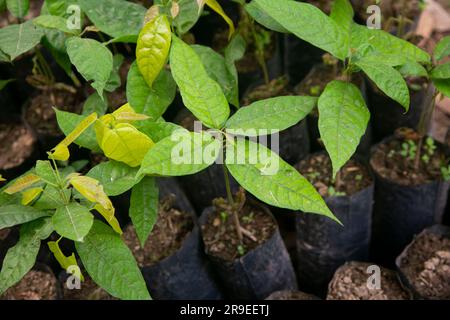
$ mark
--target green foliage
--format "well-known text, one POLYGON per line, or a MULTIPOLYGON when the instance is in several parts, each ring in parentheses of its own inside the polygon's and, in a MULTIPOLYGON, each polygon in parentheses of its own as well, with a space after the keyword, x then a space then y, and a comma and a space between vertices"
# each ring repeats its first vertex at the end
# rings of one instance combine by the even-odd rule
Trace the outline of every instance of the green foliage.
POLYGON ((27 14, 29 10, 30 5, 30 1, 28 0, 6 0, 7 9, 11 12, 13 16, 20 18, 24 18, 27 14))
POLYGON ((12 61, 20 55, 32 49, 39 43, 41 39, 44 34, 42 28, 34 25, 32 21, 28 21, 21 24, 16 24, 5 27, 0 29, 0 50, 5 54, 8 59, 12 61))

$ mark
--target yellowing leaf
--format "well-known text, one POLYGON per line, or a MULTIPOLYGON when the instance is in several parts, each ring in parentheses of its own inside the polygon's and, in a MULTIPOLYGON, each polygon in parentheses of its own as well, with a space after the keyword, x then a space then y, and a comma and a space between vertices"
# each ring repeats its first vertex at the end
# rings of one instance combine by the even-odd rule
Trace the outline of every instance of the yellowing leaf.
POLYGON ((3 178, 1 174, 0 177, 0 182, 3 182, 7 180, 3 178))
POLYGON ((100 185, 99 181, 90 177, 84 176, 75 176, 70 179, 70 182, 74 188, 84 196, 88 200, 93 203, 97 203, 107 210, 113 209, 113 206, 110 200, 104 191, 102 185, 100 185))
MULTIPOLYGON (((47 243, 50 250, 54 255, 56 259, 62 268, 67 271, 70 267, 76 266, 78 267, 77 261, 75 256, 73 252, 71 256, 66 257, 62 251, 59 246, 59 241, 53 242, 55 241, 51 241, 47 243)), ((84 278, 80 271, 80 280, 84 282, 84 278)), ((77 275, 76 272, 75 275, 77 275)))
POLYGON ((43 191, 43 189, 41 188, 32 188, 23 192, 22 197, 22 199, 21 204, 25 206, 29 204, 39 196, 43 191))
POLYGON ((29 174, 27 175, 19 178, 10 186, 6 189, 4 191, 5 193, 10 194, 10 195, 24 190, 40 180, 40 179, 37 175, 33 174, 29 174))
POLYGON ((108 158, 125 163, 132 167, 136 167, 140 165, 144 157, 150 148, 153 147, 154 143, 149 137, 138 130, 130 124, 126 123, 121 123, 111 128, 105 125, 101 120, 96 123, 95 129, 99 145, 108 158))
POLYGON ((126 122, 142 120, 146 120, 150 118, 149 116, 142 114, 136 113, 132 107, 128 103, 126 104, 115 111, 112 114, 115 120, 120 123, 121 122, 126 122))
POLYGON ((63 161, 67 161, 69 159, 70 155, 70 153, 68 147, 65 145, 60 143, 53 149, 51 150, 54 152, 50 153, 49 152, 49 156, 55 160, 63 161))
POLYGON ((220 5, 216 0, 206 0, 205 2, 208 6, 222 17, 228 25, 229 27, 229 38, 230 40, 235 31, 235 28, 232 20, 229 18, 220 5))
POLYGON ((159 16, 160 12, 160 5, 152 5, 147 11, 144 18, 144 25, 145 25, 158 16, 159 16))
POLYGON ((94 209, 96 210, 103 216, 113 229, 117 233, 121 234, 123 233, 119 223, 115 216, 115 210, 113 207, 112 210, 107 210, 101 206, 99 205, 95 205, 94 209))

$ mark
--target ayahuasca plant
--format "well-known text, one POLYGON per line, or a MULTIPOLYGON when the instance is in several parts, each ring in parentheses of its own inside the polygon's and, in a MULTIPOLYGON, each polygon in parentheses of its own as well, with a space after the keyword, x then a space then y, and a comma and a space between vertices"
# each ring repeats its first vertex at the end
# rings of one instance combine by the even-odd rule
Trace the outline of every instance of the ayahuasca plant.
POLYGON ((421 64, 427 64, 432 60, 426 52, 407 42, 381 30, 372 29, 356 24, 353 20, 354 13, 349 0, 335 0, 329 17, 313 5, 289 0, 272 1, 266 0, 252 0, 253 5, 260 13, 257 19, 262 24, 274 30, 292 33, 298 37, 326 51, 338 59, 343 67, 342 80, 336 80, 329 83, 318 100, 319 120, 319 129, 322 141, 331 158, 333 166, 333 176, 337 175, 340 169, 350 158, 354 153, 368 125, 370 114, 360 90, 350 82, 352 74, 362 71, 371 79, 380 90, 404 107, 407 112, 410 105, 409 91, 403 76, 416 75, 425 71, 421 64))

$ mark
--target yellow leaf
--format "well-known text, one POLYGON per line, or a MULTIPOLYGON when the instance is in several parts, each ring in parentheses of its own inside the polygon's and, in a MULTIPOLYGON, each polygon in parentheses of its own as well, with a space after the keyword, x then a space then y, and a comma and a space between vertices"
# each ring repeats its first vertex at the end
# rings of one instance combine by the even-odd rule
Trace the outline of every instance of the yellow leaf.
POLYGON ((19 178, 10 186, 6 189, 5 188, 4 192, 11 195, 12 194, 22 191, 37 182, 41 180, 40 179, 37 175, 33 174, 29 174, 27 175, 19 178))
POLYGON ((110 200, 104 191, 102 186, 98 180, 89 177, 83 176, 75 176, 70 179, 70 182, 74 188, 84 196, 88 200, 93 203, 97 203, 107 210, 112 210, 113 206, 110 200))
MULTIPOLYGON (((71 256, 67 257, 66 257, 62 251, 59 246, 59 241, 55 242, 51 241, 47 243, 50 250, 54 255, 56 259, 62 268, 67 271, 69 267, 76 266, 79 268, 74 254, 73 252, 71 256)), ((80 280, 84 282, 84 278, 80 271, 80 280)))
POLYGON ((145 25, 152 20, 157 17, 160 13, 160 5, 152 5, 147 11, 144 18, 144 25, 145 25))
POLYGON ((43 191, 43 189, 41 188, 32 188, 23 192, 22 197, 22 199, 21 204, 25 206, 29 204, 39 196, 43 191))
POLYGON ((121 234, 123 233, 119 223, 115 216, 115 210, 113 207, 112 210, 107 210, 101 206, 99 205, 95 205, 94 209, 96 210, 103 216, 113 229, 117 233, 121 234))
POLYGON ((127 103, 112 113, 113 116, 115 120, 119 123, 124 123, 134 121, 142 120, 146 120, 150 118, 149 116, 143 114, 139 114, 135 112, 133 108, 127 103))
POLYGON ((216 0, 206 0, 205 2, 208 6, 222 17, 228 25, 229 27, 229 38, 230 40, 235 31, 235 28, 232 20, 229 18, 220 5, 216 0))
POLYGON ((0 177, 0 182, 3 182, 7 180, 3 178, 1 174, 0 177))
POLYGON ((66 161, 69 159, 70 155, 70 154, 69 150, 67 146, 61 143, 51 150, 54 152, 50 153, 49 152, 49 157, 54 158, 52 159, 62 161, 66 161))
POLYGON ((149 137, 138 130, 130 124, 124 123, 117 124, 113 129, 109 128, 100 121, 96 125, 95 129, 99 145, 107 157, 111 159, 125 163, 132 167, 136 167, 140 165, 143 159, 154 143, 149 137))

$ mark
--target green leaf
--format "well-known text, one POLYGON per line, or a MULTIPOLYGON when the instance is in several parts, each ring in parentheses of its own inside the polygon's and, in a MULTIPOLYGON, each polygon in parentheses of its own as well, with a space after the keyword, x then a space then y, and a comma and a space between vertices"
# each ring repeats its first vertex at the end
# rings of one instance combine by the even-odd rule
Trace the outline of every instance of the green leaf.
POLYGON ((243 187, 257 198, 266 203, 278 207, 323 215, 329 217, 334 220, 338 221, 328 208, 324 201, 319 194, 309 182, 295 169, 289 165, 275 153, 263 146, 251 141, 245 140, 238 140, 233 146, 227 145, 227 152, 226 165, 231 174, 239 183, 243 187))
POLYGON ((71 203, 61 207, 59 207, 52 218, 52 222, 57 233, 66 238, 76 241, 83 241, 84 237, 88 234, 92 226, 94 220, 93 216, 87 208, 77 203, 71 203))
POLYGON ((36 173, 40 178, 46 182, 54 185, 58 185, 58 182, 52 167, 51 163, 48 161, 37 160, 36 165, 36 173))
POLYGON ((419 63, 414 61, 410 61, 396 69, 401 73, 403 77, 424 77, 428 78, 428 71, 419 63))
POLYGON ((34 203, 33 207, 38 210, 54 210, 60 207, 65 200, 70 198, 71 194, 71 190, 67 189, 63 191, 65 199, 58 188, 51 185, 47 185, 41 195, 39 199, 34 203))
POLYGON ((337 173, 354 154, 367 127, 370 118, 370 114, 360 91, 354 84, 341 81, 332 81, 327 86, 319 99, 318 105, 319 115, 319 129, 321 138, 330 157, 333 165, 333 178, 337 173))
POLYGON ((20 55, 30 50, 36 46, 40 41, 44 33, 42 29, 34 25, 32 21, 27 21, 26 23, 10 25, 0 29, 0 50, 7 55, 8 55, 11 60, 13 60, 20 55))
POLYGON ((51 54, 60 67, 64 70, 69 77, 73 76, 74 72, 72 70, 72 65, 68 56, 66 50, 65 42, 67 38, 64 32, 54 29, 44 29, 44 33, 45 35, 42 39, 41 43, 51 54))
POLYGON ((238 133, 247 136, 255 136, 271 134, 284 130, 296 124, 310 113, 316 104, 317 99, 312 97, 292 96, 287 96, 283 97, 277 97, 264 100, 258 101, 248 106, 239 109, 227 122, 225 128, 233 130, 249 130, 247 132, 238 133), (258 132, 258 130, 263 130, 266 132, 258 132))
POLYGON ((67 52, 72 63, 87 81, 93 80, 92 87, 96 89, 99 95, 102 96, 103 91, 110 77, 111 72, 113 69, 113 58, 111 53, 104 45, 93 39, 83 39, 76 37, 70 37, 66 42, 67 52))
POLYGON ((140 241, 142 249, 144 247, 145 243, 157 220, 159 200, 159 189, 155 178, 151 177, 145 177, 141 182, 133 187, 131 195, 129 214, 136 231, 136 233, 140 241))
POLYGON ((124 60, 124 59, 123 55, 119 54, 115 54, 113 57, 113 68, 111 72, 110 77, 105 87, 105 90, 109 92, 113 92, 114 91, 121 86, 121 80, 119 72, 120 69, 124 60))
POLYGON ((235 66, 234 65, 235 62, 240 60, 244 57, 246 49, 246 43, 243 37, 238 33, 231 39, 231 40, 225 50, 224 54, 227 64, 235 66))
POLYGON ((185 130, 181 130, 176 132, 171 136, 166 138, 157 143, 146 155, 139 170, 138 175, 142 175, 179 176, 194 174, 205 169, 215 162, 218 156, 221 148, 221 143, 206 132, 199 133, 189 132, 185 130))
POLYGON ((434 57, 436 61, 439 61, 446 57, 450 55, 450 36, 447 36, 442 39, 439 42, 436 46, 434 50, 434 57))
POLYGON ((290 32, 279 23, 265 12, 260 7, 255 1, 252 1, 244 6, 248 14, 256 21, 260 24, 269 29, 281 33, 288 33, 290 32))
POLYGON ((149 294, 143 277, 133 255, 127 246, 123 242, 118 234, 109 227, 99 221, 95 221, 91 231, 82 243, 78 242, 75 245, 83 265, 93 280, 110 294, 117 298, 129 300, 146 300, 151 299, 149 294))
POLYGON ((235 75, 230 69, 224 57, 210 48, 205 46, 197 45, 193 45, 192 47, 200 58, 210 78, 214 80, 219 84, 229 103, 235 106, 239 107, 239 97, 237 77, 235 75))
POLYGON ((166 63, 168 57, 171 44, 171 31, 170 24, 167 17, 164 14, 155 18, 145 25, 139 35, 136 51, 136 61, 140 71, 149 87, 153 87, 153 83, 160 73, 166 63))
POLYGON ((29 0, 6 0, 7 8, 12 14, 14 16, 18 18, 24 18, 27 14, 29 10, 30 5, 29 0))
POLYGON ((347 55, 349 54, 351 33, 352 26, 353 22, 354 12, 351 3, 347 0, 335 0, 332 5, 331 13, 330 16, 339 27, 344 31, 346 35, 345 42, 345 47, 347 51, 347 55))
POLYGON ((182 35, 186 33, 195 25, 199 18, 201 13, 197 0, 178 0, 177 3, 179 7, 179 13, 174 19, 173 23, 177 30, 177 34, 182 35))
POLYGON ((139 129, 140 130, 151 138, 154 142, 158 142, 166 138, 171 136, 175 131, 180 130, 184 130, 187 132, 184 128, 178 125, 169 122, 161 121, 156 122, 148 120, 143 122, 139 129))
POLYGON ((68 8, 72 5, 76 5, 78 4, 78 0, 45 0, 44 7, 43 5, 43 10, 41 10, 41 14, 48 13, 52 15, 67 18, 71 15, 71 11, 68 12, 68 8), (47 9, 45 13, 45 8, 47 9))
POLYGON ((366 60, 364 58, 354 63, 363 70, 366 74, 377 86, 381 90, 389 97, 396 101, 404 107, 407 112, 409 110, 410 102, 409 90, 407 85, 401 74, 395 69, 387 65, 370 60, 366 60))
POLYGON ((163 69, 154 82, 152 89, 148 86, 139 69, 136 63, 133 63, 128 74, 127 87, 127 97, 128 101, 134 110, 138 113, 148 115, 154 121, 164 114, 164 113, 175 98, 176 90, 176 85, 169 71, 163 69))
POLYGON ((16 80, 12 79, 9 79, 7 80, 0 80, 0 90, 1 90, 8 84, 16 80))
POLYGON ((444 95, 448 97, 450 97, 450 79, 432 79, 433 83, 439 91, 440 92, 444 95))
POLYGON ((218 83, 209 77, 199 57, 192 48, 174 35, 173 40, 173 44, 170 56, 172 72, 174 78, 179 87, 184 104, 202 123, 211 128, 220 129, 229 117, 230 111, 228 103, 218 83))
POLYGON ((435 67, 431 72, 431 74, 430 74, 433 79, 449 79, 450 77, 450 62, 444 64, 442 64, 435 67))
POLYGON ((136 180, 137 168, 133 168, 123 163, 115 161, 107 161, 109 162, 104 162, 92 168, 87 174, 87 176, 98 180, 103 187, 105 192, 109 196, 117 196, 122 194, 131 189, 135 185, 140 181, 136 180))
POLYGON ((74 35, 79 33, 79 30, 69 29, 67 26, 67 19, 66 19, 62 17, 50 15, 42 15, 34 19, 33 18, 33 23, 38 26, 49 29, 55 29, 70 34, 74 34, 74 35))
POLYGON ((272 18, 287 30, 294 34, 298 37, 312 44, 317 47, 330 53, 341 60, 345 59, 347 55, 347 49, 349 41, 348 34, 337 25, 334 20, 329 17, 316 7, 310 4, 287 0, 280 0, 276 1, 270 0, 254 0, 254 2, 272 18))
POLYGON ((17 283, 31 270, 35 263, 40 247, 41 241, 49 237, 53 230, 52 224, 50 218, 44 218, 28 223, 22 226, 20 232, 20 238, 17 244, 13 247, 9 249, 4 259, 0 275, 0 296, 9 288, 17 283))
POLYGON ((378 52, 388 55, 405 57, 411 60, 423 63, 429 63, 431 59, 430 55, 409 42, 394 36, 382 30, 372 29, 354 23, 352 26, 351 35, 351 48, 357 49, 369 44, 378 52))
POLYGON ((8 205, 0 207, 0 230, 6 228, 21 224, 32 221, 38 219, 42 217, 49 216, 49 213, 44 211, 40 211, 31 207, 19 205, 8 205))
POLYGON ((102 99, 97 92, 94 92, 93 94, 88 97, 83 106, 82 115, 88 116, 89 115, 95 112, 99 116, 101 116, 105 114, 108 108, 107 100, 104 94, 102 99))
MULTIPOLYGON (((66 136, 70 134, 87 116, 80 115, 68 112, 62 111, 55 109, 58 124, 61 129, 66 136)), ((82 147, 84 147, 93 151, 100 151, 96 138, 95 132, 93 126, 91 126, 82 133, 75 141, 76 144, 82 147)))

